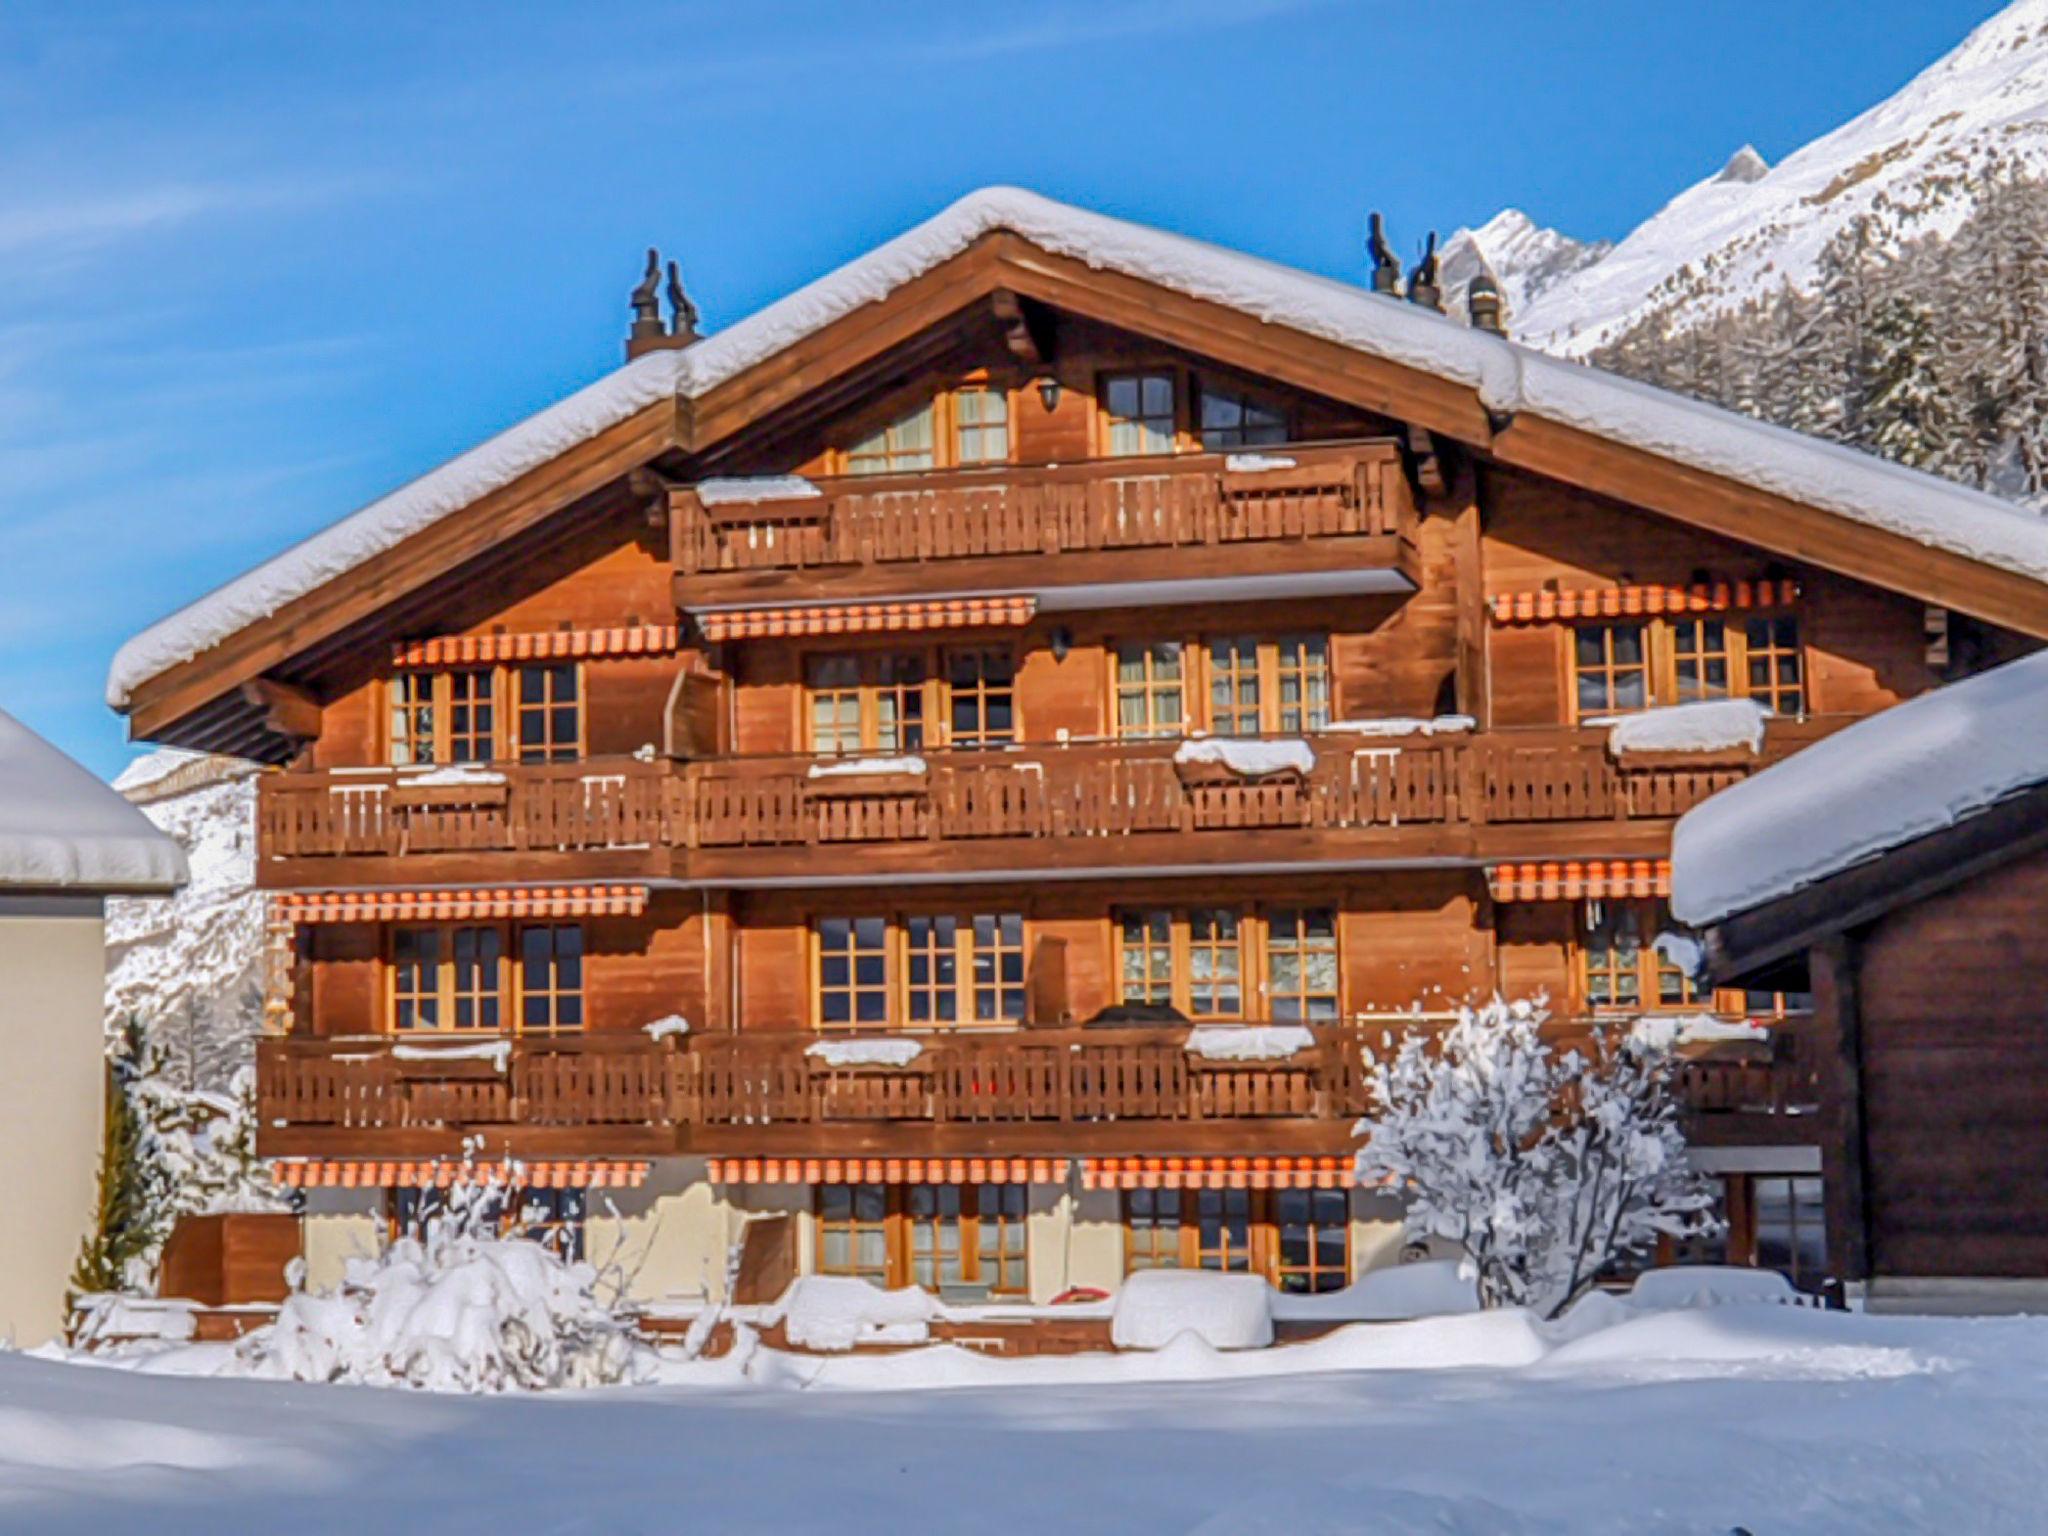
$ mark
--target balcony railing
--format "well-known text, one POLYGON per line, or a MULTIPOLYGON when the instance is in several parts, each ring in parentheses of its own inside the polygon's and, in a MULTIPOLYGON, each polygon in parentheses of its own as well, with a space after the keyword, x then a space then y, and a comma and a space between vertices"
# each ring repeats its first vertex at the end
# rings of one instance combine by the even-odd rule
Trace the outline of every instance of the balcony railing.
MULTIPOLYGON (((844 1064, 811 1053, 819 1035, 761 1030, 657 1042, 625 1034, 510 1039, 501 1060, 462 1050, 462 1042, 406 1043, 402 1056, 388 1036, 369 1040, 269 1039, 258 1056, 259 1133, 270 1156, 311 1150, 374 1151, 391 1135, 439 1137, 431 1149, 455 1149, 470 1132, 537 1136, 641 1132, 639 1150, 822 1153, 878 1150, 1082 1151, 1107 1146, 1165 1150, 1256 1144, 1291 1135, 1290 1147, 1343 1150, 1355 1121, 1369 1110, 1368 1054, 1382 1027, 1317 1026, 1311 1047, 1278 1061, 1214 1061, 1189 1052, 1185 1028, 1031 1029, 918 1036, 921 1052, 904 1065, 844 1064)), ((1715 1124, 1724 1142, 1765 1121, 1804 1132, 1820 1091, 1801 1023, 1787 1021, 1770 1041, 1708 1047, 1682 1065, 1677 1086, 1695 1128, 1715 1124)))
MULTIPOLYGON (((648 875, 744 879, 756 853, 765 872, 778 851, 844 849, 925 849, 928 858, 973 860, 987 849, 1027 866, 1138 863, 1176 834, 1197 837, 1178 851, 1228 853, 1222 834, 1303 834, 1290 844, 1268 843, 1269 857, 1302 860, 1369 853, 1345 833, 1380 833, 1392 857, 1397 839, 1440 828, 1471 830, 1471 848, 1434 848, 1434 854, 1548 856, 1544 849, 1486 847, 1482 829, 1585 828, 1665 821, 1825 733, 1833 722, 1773 722, 1759 759, 1691 766, 1670 754, 1638 764, 1612 757, 1601 730, 1523 729, 1462 736, 1379 737, 1332 731, 1309 739, 1315 761, 1310 771, 1249 778, 1174 761, 1177 742, 1113 742, 922 754, 922 768, 845 776, 810 755, 728 757, 681 764, 624 759, 491 767, 483 779, 436 783, 411 770, 287 772, 260 780, 259 834, 264 874, 274 884, 317 880, 332 859, 504 853, 645 854, 648 875)), ((1559 847, 1555 856, 1600 855, 1608 848, 1559 847)), ((487 878, 488 864, 467 864, 467 878, 487 878)))
POLYGON ((402 768, 296 771, 266 776, 259 781, 258 844, 266 859, 502 852, 564 852, 658 848, 672 841, 670 810, 672 767, 669 763, 622 757, 551 763, 486 765, 453 771, 402 768))
POLYGON ((1208 454, 814 480, 818 495, 709 505, 692 489, 677 490, 670 506, 674 568, 684 578, 720 573, 803 572, 858 566, 929 566, 936 562, 1147 550, 1223 549, 1344 538, 1412 539, 1413 504, 1395 443, 1377 442, 1290 446, 1241 455, 1208 454))

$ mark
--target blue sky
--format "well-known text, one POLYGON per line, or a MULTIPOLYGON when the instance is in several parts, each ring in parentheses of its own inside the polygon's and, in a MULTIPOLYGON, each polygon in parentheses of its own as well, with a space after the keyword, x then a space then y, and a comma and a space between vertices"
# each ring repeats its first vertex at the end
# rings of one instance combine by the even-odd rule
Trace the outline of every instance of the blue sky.
POLYGON ((1406 0, 1060 0, 985 8, 899 2, 595 5, 6 0, 0 32, 0 703, 104 774, 128 760, 124 725, 100 703, 106 662, 122 638, 273 552, 615 365, 625 328, 624 297, 649 242, 677 255, 710 327, 726 324, 982 183, 1009 182, 1355 279, 1366 209, 1385 209, 1401 249, 1512 204, 1579 236, 1618 236, 1747 141, 1773 160, 1893 91, 1998 7, 1989 0, 1406 0))

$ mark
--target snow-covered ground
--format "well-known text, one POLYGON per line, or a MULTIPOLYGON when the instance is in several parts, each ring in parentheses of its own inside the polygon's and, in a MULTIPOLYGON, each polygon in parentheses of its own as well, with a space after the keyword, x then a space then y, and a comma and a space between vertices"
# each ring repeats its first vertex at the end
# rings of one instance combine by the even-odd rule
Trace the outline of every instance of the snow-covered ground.
POLYGON ((743 1385, 708 1362, 702 1383, 573 1395, 484 1398, 174 1377, 0 1355, 0 1530, 51 1534, 147 1528, 155 1536, 228 1531, 518 1533, 978 1531, 982 1536, 1155 1532, 1516 1536, 1602 1533, 2039 1532, 2048 1496, 2048 1320, 1884 1319, 1751 1304, 1643 1315, 1548 1348, 1519 1316, 1499 1314, 1357 1328, 1316 1344, 1221 1357, 1186 1342, 1149 1355, 999 1362, 934 1349, 908 1358, 776 1359, 743 1385), (910 1384, 951 1376, 969 1384, 947 1390, 910 1384))

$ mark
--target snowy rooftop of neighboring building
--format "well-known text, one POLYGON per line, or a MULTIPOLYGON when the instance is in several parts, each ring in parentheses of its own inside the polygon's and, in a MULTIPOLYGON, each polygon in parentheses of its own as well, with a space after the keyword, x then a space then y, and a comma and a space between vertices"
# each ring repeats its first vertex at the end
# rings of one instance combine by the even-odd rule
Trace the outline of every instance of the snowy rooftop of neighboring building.
POLYGON ((360 510, 133 637, 114 657, 106 689, 110 705, 124 707, 135 688, 646 407, 669 397, 696 398, 833 322, 889 294, 999 228, 1012 231, 1047 251, 1214 303, 1474 388, 1489 410, 1532 414, 2048 583, 2048 522, 1987 495, 1621 378, 1544 356, 1421 307, 1205 242, 1071 207, 1019 189, 996 187, 971 193, 932 218, 733 326, 681 350, 652 352, 360 510))
POLYGON ((1927 694, 1853 725, 1707 800, 1680 820, 1673 838, 1672 910, 1682 922, 1701 927, 1785 895, 1930 833, 2048 780, 2048 652, 2041 652, 1927 694))
POLYGON ((169 892, 185 881, 189 875, 182 849, 111 788, 4 711, 0 710, 0 889, 169 892))

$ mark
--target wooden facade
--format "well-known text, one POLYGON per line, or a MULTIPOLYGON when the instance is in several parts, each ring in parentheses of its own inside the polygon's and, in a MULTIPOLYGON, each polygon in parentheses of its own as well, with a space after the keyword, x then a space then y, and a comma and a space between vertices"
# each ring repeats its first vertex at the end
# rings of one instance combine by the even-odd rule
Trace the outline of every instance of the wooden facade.
MULTIPOLYGON (((2008 581, 1937 560, 1879 582, 1892 546, 1816 512, 1536 421, 1491 422, 1463 387, 1050 255, 1001 232, 687 406, 649 408, 152 681, 131 704, 137 733, 280 759, 260 784, 258 881, 298 916, 290 1035, 262 1043, 260 1137, 269 1156, 318 1159, 445 1158, 471 1133, 519 1157, 1290 1157, 1340 1154, 1363 1107, 1360 1054, 1385 1031, 1502 990, 1547 993, 1564 1025, 1658 1009, 1799 1011, 1800 1001, 1703 992, 1654 959, 1672 821, 1711 792, 1939 679, 1925 642, 1928 601, 1977 615, 1990 646, 2048 618, 2008 581), (1628 757, 1609 750, 1606 716, 1725 694, 1775 706, 1761 755, 1628 757), (1198 1024, 1304 1024, 1314 1043, 1276 1062, 1211 1062, 1187 1050, 1187 1027, 1119 1014, 1143 1004, 1198 1024), (1306 757, 1251 777, 1180 752, 1197 735, 1262 740, 1306 757), (850 1037, 916 1039, 909 1063, 850 1062, 828 1047, 850 1037), (504 1058, 434 1049, 503 1038, 504 1058), (1503 895, 1497 870, 1536 871, 1503 895)), ((1772 1042, 1707 1050, 1686 1081, 1703 1142, 1769 1146, 1805 1138, 1814 1060, 1794 1017, 1772 1042)))

